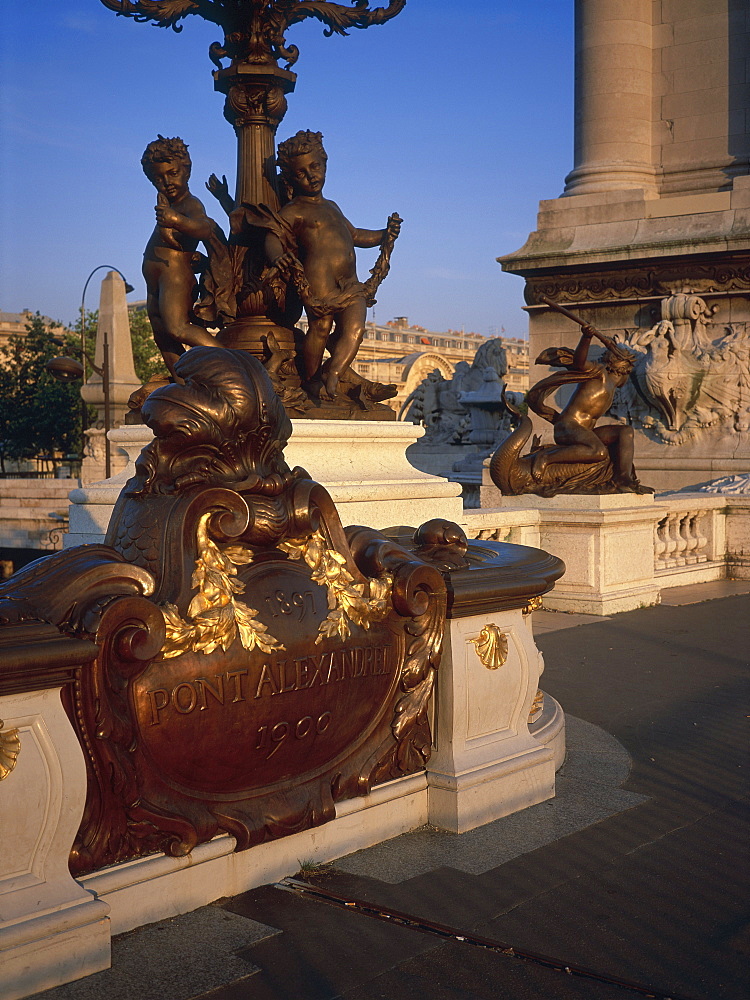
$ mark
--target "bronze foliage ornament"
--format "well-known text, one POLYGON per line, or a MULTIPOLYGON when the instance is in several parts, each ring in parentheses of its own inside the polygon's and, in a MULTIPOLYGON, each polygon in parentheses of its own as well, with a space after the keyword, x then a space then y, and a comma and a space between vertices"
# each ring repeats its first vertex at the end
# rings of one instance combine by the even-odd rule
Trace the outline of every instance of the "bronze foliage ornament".
POLYGON ((224 44, 212 43, 208 54, 215 65, 221 69, 223 58, 253 64, 263 64, 284 58, 287 70, 298 60, 299 50, 295 45, 287 47, 284 34, 289 27, 308 18, 315 18, 325 25, 324 34, 328 36, 335 34, 346 35, 351 27, 362 29, 387 22, 404 8, 406 0, 391 0, 388 6, 371 9, 367 0, 351 0, 350 6, 325 0, 100 0, 106 7, 118 14, 161 27, 170 27, 177 32, 182 30, 181 20, 193 13, 220 26, 224 32, 224 44))
POLYGON ((157 851, 181 857, 222 831, 235 836, 238 850, 323 823, 335 816, 335 801, 367 793, 374 784, 424 768, 432 746, 427 710, 442 646, 446 612, 446 586, 440 571, 377 530, 354 526, 344 531, 329 494, 302 469, 289 469, 282 452, 292 426, 261 364, 243 351, 196 347, 176 362, 182 381, 153 391, 143 406, 154 436, 118 500, 105 544, 66 550, 32 564, 0 588, 0 598, 98 647, 96 661, 79 671, 64 702, 87 758, 88 788, 83 820, 71 856, 71 870, 78 874, 157 851))
POLYGON ((638 481, 633 463, 634 439, 633 427, 623 424, 595 425, 611 406, 617 389, 627 382, 636 359, 634 354, 550 299, 542 297, 545 303, 582 327, 581 337, 575 351, 564 348, 548 348, 535 361, 564 369, 536 383, 525 396, 528 407, 553 425, 555 445, 543 447, 535 436, 527 456, 521 453, 532 432, 531 419, 506 401, 506 405, 521 418, 519 426, 496 450, 489 463, 490 477, 504 495, 534 494, 549 498, 561 493, 573 494, 654 493, 638 481), (572 396, 560 412, 546 403, 547 397, 565 385, 575 385, 572 396), (589 347, 594 336, 604 345, 606 351, 600 362, 588 359, 589 347))
POLYGON ((226 653, 237 638, 246 651, 257 647, 267 654, 285 648, 268 631, 265 625, 256 619, 257 611, 236 600, 234 595, 244 593, 245 585, 238 580, 236 566, 252 562, 252 551, 242 546, 232 545, 220 547, 209 537, 208 524, 212 516, 209 511, 199 519, 196 535, 197 558, 191 581, 197 592, 188 606, 186 619, 181 618, 178 607, 170 603, 163 604, 162 609, 166 625, 166 636, 161 655, 166 659, 174 657, 188 651, 210 653, 219 648, 226 653))

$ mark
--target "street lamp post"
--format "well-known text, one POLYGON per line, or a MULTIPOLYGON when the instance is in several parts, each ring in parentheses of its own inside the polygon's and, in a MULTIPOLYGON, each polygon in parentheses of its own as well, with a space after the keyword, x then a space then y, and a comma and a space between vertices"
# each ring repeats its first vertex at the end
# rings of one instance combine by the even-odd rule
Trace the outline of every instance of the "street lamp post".
MULTIPOLYGON (((100 265, 93 269, 87 278, 83 290, 80 309, 81 319, 81 344, 79 350, 82 361, 87 361, 95 373, 101 377, 104 400, 105 475, 108 480, 111 475, 111 446, 108 435, 112 425, 111 408, 110 357, 109 332, 105 327, 103 331, 102 352, 102 366, 97 365, 95 359, 87 352, 85 337, 85 294, 91 278, 99 269, 106 268, 119 274, 124 283, 126 294, 134 290, 120 270, 109 265, 100 265)), ((73 358, 65 356, 58 356, 47 362, 46 368, 58 381, 69 383, 81 379, 85 385, 86 379, 85 365, 73 358)), ((82 398, 81 425, 82 440, 86 428, 87 404, 82 398)), ((55 338, 55 343, 64 343, 55 338)))
MULTIPOLYGON (((111 478, 111 453, 108 433, 111 428, 111 407, 109 365, 109 347, 108 332, 105 328, 103 338, 103 365, 100 367, 85 349, 79 349, 82 357, 90 364, 94 372, 102 378, 104 401, 105 447, 105 478, 111 478)), ((45 367, 57 380, 67 384, 80 379, 85 379, 85 366, 75 359, 67 356, 58 356, 47 362, 45 367)), ((55 338, 55 343, 64 343, 55 338)))

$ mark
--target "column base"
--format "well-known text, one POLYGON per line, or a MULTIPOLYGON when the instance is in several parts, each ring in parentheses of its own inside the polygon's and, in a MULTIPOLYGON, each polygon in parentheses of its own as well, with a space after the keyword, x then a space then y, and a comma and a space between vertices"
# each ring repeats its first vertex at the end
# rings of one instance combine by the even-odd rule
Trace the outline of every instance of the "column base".
POLYGON ((429 822, 441 829, 456 833, 463 833, 482 825, 544 801, 554 796, 555 784, 555 766, 554 753, 551 747, 535 746, 483 767, 459 774, 442 773, 433 769, 428 772, 428 796, 429 822))
POLYGON ((87 898, 58 911, 34 917, 8 927, 0 928, 0 964, 3 982, 0 992, 1 1000, 17 1000, 82 978, 111 967, 111 936, 108 904, 90 897, 86 892, 87 898))

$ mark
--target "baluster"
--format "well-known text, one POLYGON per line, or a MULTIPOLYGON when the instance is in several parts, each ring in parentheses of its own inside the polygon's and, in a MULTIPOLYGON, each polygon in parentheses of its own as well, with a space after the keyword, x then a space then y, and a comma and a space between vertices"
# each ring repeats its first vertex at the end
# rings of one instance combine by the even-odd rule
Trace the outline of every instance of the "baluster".
POLYGON ((707 510, 695 512, 693 531, 696 538, 696 562, 704 562, 708 561, 709 555, 707 550, 709 538, 703 532, 702 525, 707 513, 707 510))
POLYGON ((698 559, 695 551, 698 545, 698 540, 695 531, 697 512, 691 511, 686 514, 682 521, 681 530, 686 546, 684 554, 684 560, 686 564, 692 564, 697 563, 698 559))
POLYGON ((686 556, 688 545, 685 523, 689 518, 690 514, 684 512, 676 516, 675 531, 677 546, 675 557, 677 565, 682 566, 686 565, 686 556))
POLYGON ((666 531, 665 529, 666 541, 665 564, 668 567, 674 567, 677 563, 674 557, 677 549, 678 542, 677 538, 679 521, 679 515, 675 513, 670 513, 667 518, 666 531))
POLYGON ((654 560, 655 572, 665 569, 665 553, 667 545, 666 538, 666 532, 667 518, 665 515, 659 522, 655 524, 654 535, 654 560))

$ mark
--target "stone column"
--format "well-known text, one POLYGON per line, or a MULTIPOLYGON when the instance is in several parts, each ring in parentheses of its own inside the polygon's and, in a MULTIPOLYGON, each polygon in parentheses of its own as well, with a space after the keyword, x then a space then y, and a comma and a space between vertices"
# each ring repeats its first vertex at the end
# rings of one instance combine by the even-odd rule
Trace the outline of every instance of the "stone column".
POLYGON ((279 207, 275 168, 276 149, 275 144, 276 130, 287 109, 286 94, 294 90, 296 74, 272 64, 233 63, 231 67, 214 72, 215 89, 226 95, 224 114, 235 130, 237 137, 237 174, 235 203, 265 204, 275 210, 279 207))
POLYGON ((652 159, 652 86, 653 82, 652 21, 652 0, 576 0, 575 75, 575 166, 566 179, 565 194, 585 194, 614 190, 643 188, 656 194, 654 165, 652 159))

